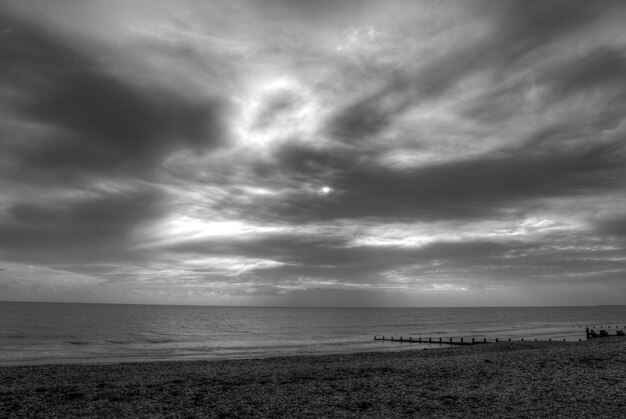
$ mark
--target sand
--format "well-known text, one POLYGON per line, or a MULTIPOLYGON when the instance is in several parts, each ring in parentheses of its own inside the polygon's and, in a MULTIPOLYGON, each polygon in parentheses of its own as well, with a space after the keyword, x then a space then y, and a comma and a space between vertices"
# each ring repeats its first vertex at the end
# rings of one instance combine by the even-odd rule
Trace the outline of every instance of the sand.
POLYGON ((369 353, 342 355, 304 356, 246 360, 125 363, 118 364, 0 367, 0 417, 344 417, 626 417, 626 338, 614 337, 581 342, 515 342, 390 353, 369 353))

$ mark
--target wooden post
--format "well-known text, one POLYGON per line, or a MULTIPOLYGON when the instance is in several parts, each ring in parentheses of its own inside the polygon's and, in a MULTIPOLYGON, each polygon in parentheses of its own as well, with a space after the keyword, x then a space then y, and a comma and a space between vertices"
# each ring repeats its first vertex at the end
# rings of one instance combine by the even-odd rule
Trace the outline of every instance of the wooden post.
POLYGON ((419 342, 421 343, 422 340, 421 335, 418 339, 419 342))
POLYGON ((472 344, 476 343, 475 342, 474 338, 472 338, 472 344))
POLYGON ((440 345, 442 343, 442 339, 440 336, 439 341, 440 345))
POLYGON ((495 342, 498 343, 498 338, 495 338, 495 342))
POLYGON ((432 343, 432 339, 433 338, 429 337, 429 343, 432 343))
POLYGON ((511 338, 508 338, 509 343, 511 340, 511 338))
POLYGON ((460 342, 463 343, 463 338, 462 339, 461 337, 460 342))
POLYGON ((450 344, 451 343, 452 343, 453 338, 451 336, 449 339, 450 344))

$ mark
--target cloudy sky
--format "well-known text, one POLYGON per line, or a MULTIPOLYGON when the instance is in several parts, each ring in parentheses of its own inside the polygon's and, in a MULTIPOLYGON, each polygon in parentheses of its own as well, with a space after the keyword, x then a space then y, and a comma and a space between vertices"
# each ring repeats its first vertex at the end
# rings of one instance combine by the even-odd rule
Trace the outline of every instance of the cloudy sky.
POLYGON ((448 306, 617 304, 626 302, 626 6, 623 1, 505 0, 447 1, 302 0, 120 1, 0 1, 0 300, 246 305, 448 306))

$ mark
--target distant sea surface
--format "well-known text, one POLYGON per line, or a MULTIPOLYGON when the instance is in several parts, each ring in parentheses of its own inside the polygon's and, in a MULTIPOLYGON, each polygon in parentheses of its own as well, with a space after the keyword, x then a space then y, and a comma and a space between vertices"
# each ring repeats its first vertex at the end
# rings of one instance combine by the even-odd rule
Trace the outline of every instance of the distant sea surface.
POLYGON ((374 341, 374 336, 452 338, 553 339, 575 341, 585 338, 584 327, 626 327, 626 306, 477 308, 285 308, 174 306, 0 302, 0 366, 58 363, 122 362, 129 361, 250 358, 289 355, 319 354, 436 348, 440 345, 398 343, 374 341))

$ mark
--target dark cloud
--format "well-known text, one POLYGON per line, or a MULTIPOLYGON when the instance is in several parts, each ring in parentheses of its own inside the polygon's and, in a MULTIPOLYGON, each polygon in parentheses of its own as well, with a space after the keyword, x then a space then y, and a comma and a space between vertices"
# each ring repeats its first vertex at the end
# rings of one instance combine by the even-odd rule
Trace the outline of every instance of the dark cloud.
POLYGON ((473 263, 480 265, 492 260, 499 265, 505 254, 512 250, 527 249, 530 245, 514 241, 503 243, 483 241, 450 242, 442 241, 421 247, 401 246, 356 246, 341 238, 326 238, 322 236, 302 237, 294 235, 284 235, 268 238, 237 240, 209 240, 193 241, 166 247, 167 250, 180 254, 188 254, 222 256, 233 256, 267 259, 285 263, 283 265, 263 270, 264 274, 270 276, 275 281, 291 280, 298 277, 329 278, 356 283, 378 283, 383 272, 410 265, 428 263, 434 260, 449 260, 460 266, 467 266, 473 263))
POLYGON ((621 79, 626 72, 626 50, 609 47, 603 47, 549 66, 544 71, 531 73, 513 82, 507 81, 468 104, 464 115, 485 124, 500 123, 516 117, 521 112, 528 112, 527 94, 532 89, 542 89, 541 98, 532 104, 535 108, 529 111, 538 113, 547 112, 579 94, 603 95, 601 101, 588 104, 590 108, 583 121, 567 121, 572 127, 577 129, 579 135, 589 134, 589 127, 600 130, 613 128, 620 123, 625 108, 626 87, 621 79))
POLYGON ((79 47, 81 40, 77 40, 75 47, 71 42, 37 26, 13 18, 7 13, 2 16, 0 42, 0 59, 3 64, 0 70, 0 83, 10 96, 12 107, 2 110, 7 115, 27 127, 40 126, 44 133, 5 150, 14 154, 21 163, 17 170, 21 172, 35 171, 90 172, 113 174, 117 171, 145 173, 170 152, 180 148, 188 148, 198 151, 213 148, 223 142, 225 133, 221 119, 221 106, 217 99, 203 102, 185 97, 165 87, 152 86, 138 74, 125 75, 108 64, 91 59, 79 47))
POLYGON ((626 236, 626 216, 622 215, 613 215, 615 216, 606 217, 599 219, 595 220, 594 225, 595 229, 599 232, 603 234, 613 235, 620 236, 626 236))
POLYGON ((583 148, 565 148, 561 143, 562 137, 543 131, 522 145, 505 148, 484 156, 414 169, 398 170, 362 163, 348 154, 312 150, 300 147, 287 147, 279 154, 275 170, 281 170, 291 178, 306 180, 317 179, 330 183, 338 192, 322 197, 305 193, 275 202, 270 211, 279 211, 284 217, 304 220, 379 217, 425 220, 446 219, 469 219, 493 215, 504 209, 514 207, 526 200, 545 197, 574 196, 587 193, 591 190, 615 187, 623 184, 625 146, 621 138, 587 145, 583 148))
POLYGON ((133 227, 162 215, 162 194, 153 189, 133 190, 135 191, 101 193, 94 197, 47 203, 24 202, 13 205, 8 211, 12 218, 0 225, 0 240, 3 244, 1 254, 13 260, 48 262, 77 261, 90 262, 96 260, 123 260, 132 259, 139 256, 128 252, 129 240, 132 236, 133 227))
MULTIPOLYGON (((602 0, 594 2, 573 2, 569 0, 559 0, 548 2, 537 0, 514 0, 501 2, 486 1, 478 11, 483 12, 496 21, 494 35, 499 35, 508 42, 512 39, 518 39, 521 47, 525 45, 531 48, 539 46, 557 37, 567 35, 572 32, 581 30, 584 25, 594 22, 596 19, 605 17, 617 11, 623 13, 623 4, 618 0, 602 0)), ((512 55, 518 55, 526 49, 509 52, 512 55)))
POLYGON ((354 141, 362 141, 379 133, 386 128, 399 116, 411 106, 423 101, 427 101, 429 97, 443 94, 454 81, 452 77, 446 80, 438 76, 431 78, 423 75, 412 79, 405 75, 398 75, 382 89, 355 101, 332 116, 327 123, 327 132, 332 136, 343 140, 354 141))
POLYGON ((250 258, 259 258, 281 262, 286 265, 263 269, 263 276, 270 276, 273 282, 278 283, 300 277, 329 278, 343 281, 347 280, 359 283, 376 282, 379 273, 398 264, 410 263, 414 255, 410 250, 370 247, 346 247, 347 243, 342 239, 332 239, 321 237, 298 237, 291 234, 277 237, 240 240, 209 240, 185 243, 168 247, 167 250, 188 256, 193 255, 232 256, 250 258))
POLYGON ((622 92, 626 89, 623 84, 623 76, 626 72, 626 47, 619 48, 604 46, 587 53, 581 57, 576 57, 568 62, 564 63, 548 73, 546 76, 548 80, 554 81, 556 85, 554 91, 561 95, 566 96, 574 92, 583 91, 594 87, 617 88, 622 92))
POLYGON ((346 240, 341 238, 311 237, 300 237, 292 235, 279 235, 273 237, 254 239, 229 239, 190 241, 166 248, 171 251, 218 255, 238 255, 257 258, 265 258, 279 261, 290 264, 318 266, 318 265, 333 266, 337 264, 360 264, 367 263, 372 265, 382 263, 386 256, 384 249, 370 248, 348 248, 346 240))
POLYGON ((300 23, 306 25, 326 25, 330 22, 339 20, 342 21, 353 19, 365 8, 370 1, 364 0, 343 1, 329 0, 320 0, 311 2, 306 0, 267 0, 262 2, 252 2, 252 7, 262 16, 272 19, 277 19, 291 21, 295 20, 300 23))
POLYGON ((72 226, 100 228, 123 228, 159 214, 158 205, 161 195, 153 190, 147 189, 128 193, 108 193, 94 198, 76 201, 56 207, 54 203, 43 205, 28 203, 17 204, 10 208, 9 212, 16 220, 25 225, 42 226, 72 226))

